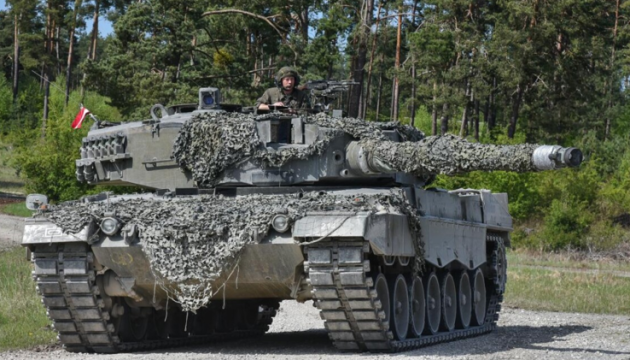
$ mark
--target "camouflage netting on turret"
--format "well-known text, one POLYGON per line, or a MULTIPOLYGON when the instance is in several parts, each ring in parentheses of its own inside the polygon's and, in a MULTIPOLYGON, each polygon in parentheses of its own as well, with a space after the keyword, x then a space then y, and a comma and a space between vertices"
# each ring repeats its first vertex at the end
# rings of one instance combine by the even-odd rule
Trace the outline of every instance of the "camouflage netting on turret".
POLYGON ((277 150, 269 149, 260 141, 256 129, 256 120, 278 117, 274 114, 267 114, 258 116, 235 113, 223 113, 216 112, 196 115, 189 121, 184 124, 175 142, 173 156, 181 167, 190 171, 198 187, 211 187, 215 185, 221 173, 229 167, 246 160, 254 160, 265 166, 279 167, 291 160, 304 159, 313 156, 320 155, 334 137, 348 134, 356 139, 367 139, 375 141, 385 141, 389 139, 383 134, 383 130, 396 130, 403 141, 420 141, 425 135, 416 129, 396 122, 381 123, 364 121, 352 118, 334 118, 321 114, 304 118, 305 124, 316 124, 323 128, 330 129, 325 135, 307 147, 294 147, 277 150))
POLYGON ((115 211, 115 216, 125 224, 123 231, 135 225, 139 231, 140 243, 150 262, 152 271, 162 289, 186 311, 194 311, 207 304, 222 284, 211 285, 221 274, 229 274, 238 266, 239 254, 244 245, 260 241, 269 231, 272 218, 279 213, 287 214, 293 222, 303 217, 310 211, 341 211, 354 213, 363 212, 375 213, 385 211, 407 214, 416 243, 418 267, 423 258, 418 215, 398 191, 379 195, 337 195, 314 192, 286 195, 250 195, 237 197, 201 196, 186 198, 164 198, 155 196, 135 199, 111 198, 107 201, 95 202, 70 202, 51 207, 51 211, 44 214, 47 218, 66 232, 77 233, 93 221, 98 226, 107 212, 115 211))
POLYGON ((327 130, 313 143, 306 147, 288 147, 276 150, 267 147, 259 140, 255 121, 278 117, 276 113, 256 116, 234 113, 206 113, 195 116, 183 126, 175 143, 173 155, 180 166, 190 171, 196 184, 201 188, 215 186, 223 171, 243 161, 252 160, 261 166, 279 167, 290 161, 321 155, 333 138, 346 134, 357 140, 370 157, 370 165, 375 165, 375 170, 386 173, 397 172, 409 173, 421 178, 439 174, 453 175, 477 170, 486 171, 501 170, 523 172, 539 170, 532 163, 532 154, 539 145, 497 145, 473 143, 452 135, 425 137, 423 133, 411 127, 396 122, 380 123, 351 118, 334 118, 321 114, 304 117, 304 123, 317 125, 327 130), (402 142, 393 142, 384 134, 383 130, 396 130, 402 142))
POLYGON ((420 177, 435 174, 453 175, 477 170, 486 171, 502 170, 520 172, 538 171, 532 160, 532 154, 539 145, 526 144, 518 145, 494 145, 468 142, 464 139, 451 135, 443 136, 429 136, 415 143, 407 142, 376 141, 371 139, 362 140, 360 144, 369 154, 370 161, 385 172, 404 172, 413 174, 420 177))

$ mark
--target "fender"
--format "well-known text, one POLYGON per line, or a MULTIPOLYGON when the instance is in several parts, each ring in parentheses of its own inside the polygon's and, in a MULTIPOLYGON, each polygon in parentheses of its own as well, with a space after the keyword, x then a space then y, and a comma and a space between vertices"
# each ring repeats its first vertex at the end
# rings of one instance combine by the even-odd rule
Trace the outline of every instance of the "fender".
POLYGON ((297 238, 302 237, 319 238, 323 237, 346 238, 364 238, 369 241, 375 253, 388 256, 416 256, 413 247, 414 241, 410 231, 407 216, 403 214, 382 212, 374 214, 367 212, 354 213, 350 212, 309 212, 307 216, 295 222, 293 230, 293 237, 297 238))
POLYGON ((47 220, 43 218, 27 218, 25 222, 24 232, 22 242, 22 246, 51 243, 87 242, 89 235, 93 233, 93 223, 83 228, 79 233, 73 234, 64 233, 62 229, 47 220))

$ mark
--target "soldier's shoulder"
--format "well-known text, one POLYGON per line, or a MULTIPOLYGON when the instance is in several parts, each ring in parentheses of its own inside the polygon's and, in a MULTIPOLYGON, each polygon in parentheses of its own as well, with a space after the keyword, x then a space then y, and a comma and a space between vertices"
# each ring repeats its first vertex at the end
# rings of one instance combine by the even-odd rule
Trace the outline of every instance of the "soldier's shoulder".
POLYGON ((272 87, 265 90, 265 94, 266 93, 270 95, 276 95, 280 93, 280 89, 276 87, 272 87))

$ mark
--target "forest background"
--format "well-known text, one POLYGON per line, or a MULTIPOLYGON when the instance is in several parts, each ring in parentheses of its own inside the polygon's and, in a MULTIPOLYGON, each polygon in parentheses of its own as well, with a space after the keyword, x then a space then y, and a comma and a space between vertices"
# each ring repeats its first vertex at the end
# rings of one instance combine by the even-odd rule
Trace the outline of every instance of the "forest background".
POLYGON ((1 160, 12 167, 26 181, 26 191, 46 194, 56 202, 103 190, 75 182, 74 160, 87 129, 71 130, 70 124, 82 103, 103 121, 144 120, 153 104, 195 103, 198 87, 221 87, 224 102, 252 104, 265 88, 272 86, 275 71, 286 64, 298 68, 303 82, 318 79, 352 80, 358 83, 340 101, 348 115, 375 121, 399 120, 434 135, 452 133, 485 143, 546 143, 581 147, 588 160, 578 169, 539 173, 476 172, 460 177, 439 177, 434 184, 448 189, 460 187, 483 188, 509 193, 511 212, 518 226, 513 235, 513 246, 545 251, 568 250, 630 254, 630 108, 626 102, 630 71, 630 0, 433 0, 329 0, 203 1, 145 0, 8 0, 0 15, 0 142, 12 151, 1 160), (98 29, 104 18, 113 24, 113 33, 101 38, 98 29))

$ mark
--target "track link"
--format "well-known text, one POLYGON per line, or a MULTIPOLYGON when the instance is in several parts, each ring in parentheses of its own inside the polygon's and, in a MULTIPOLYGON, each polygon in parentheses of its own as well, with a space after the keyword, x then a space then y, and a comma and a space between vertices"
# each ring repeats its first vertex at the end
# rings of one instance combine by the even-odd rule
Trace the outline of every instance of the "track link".
MULTIPOLYGON (((403 340, 395 340, 386 321, 381 302, 378 298, 370 275, 369 246, 369 242, 323 242, 305 249, 308 260, 305 264, 305 270, 312 288, 313 298, 335 347, 341 350, 398 352, 415 349, 430 345, 479 335, 490 332, 495 329, 502 296, 493 289, 488 291, 489 301, 484 325, 434 334, 403 340)), ((489 244, 496 240, 488 238, 489 244)))
POLYGON ((203 344, 261 336, 267 331, 278 306, 271 306, 265 311, 256 327, 250 330, 238 330, 227 333, 216 333, 208 335, 195 335, 190 333, 185 337, 151 340, 135 342, 123 342, 116 334, 116 329, 100 295, 99 289, 95 282, 95 272, 92 265, 93 257, 86 244, 78 243, 39 246, 32 253, 34 266, 33 276, 49 317, 52 321, 60 342, 69 352, 87 352, 110 353, 148 350, 197 344, 203 344))

